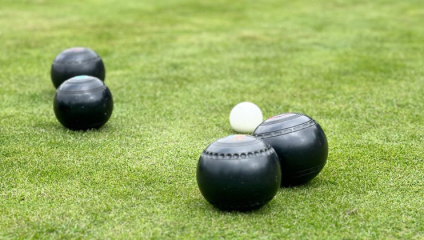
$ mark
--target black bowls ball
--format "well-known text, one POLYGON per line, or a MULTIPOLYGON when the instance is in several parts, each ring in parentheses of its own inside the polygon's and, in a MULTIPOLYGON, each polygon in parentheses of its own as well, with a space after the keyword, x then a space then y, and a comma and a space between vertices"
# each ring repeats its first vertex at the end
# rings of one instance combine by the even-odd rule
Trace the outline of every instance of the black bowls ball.
POLYGON ((94 77, 88 76, 77 76, 66 81, 57 89, 54 101, 54 112, 59 122, 64 126, 70 129, 77 130, 83 130, 93 128, 98 128, 105 124, 109 119, 113 110, 113 101, 111 93, 107 86, 100 80, 94 77))
POLYGON ((216 141, 207 147, 203 152, 200 157, 197 168, 197 181, 200 191, 207 201, 216 207, 225 210, 234 210, 245 211, 258 208, 269 202, 276 194, 279 189, 281 180, 281 172, 278 157, 273 148, 261 140, 252 136, 242 135, 232 135, 216 141))
POLYGON ((288 186, 304 184, 316 177, 324 167, 326 163, 328 154, 328 143, 324 132, 320 125, 311 118, 305 115, 296 113, 286 113, 269 118, 258 126, 254 131, 253 135, 263 140, 273 147, 279 157, 282 170, 282 186, 288 186))
POLYGON ((105 67, 102 60, 97 53, 90 49, 86 48, 78 47, 74 47, 66 50, 60 53, 55 59, 52 65, 51 72, 51 78, 54 85, 57 88, 65 81, 73 77, 82 75, 86 75, 95 77, 103 81, 105 80, 105 67))

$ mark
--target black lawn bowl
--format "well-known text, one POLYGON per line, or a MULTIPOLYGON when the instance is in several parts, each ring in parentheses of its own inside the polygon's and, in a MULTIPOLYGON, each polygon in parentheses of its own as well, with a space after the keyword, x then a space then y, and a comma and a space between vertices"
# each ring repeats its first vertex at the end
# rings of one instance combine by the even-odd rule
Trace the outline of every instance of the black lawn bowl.
POLYGON ((107 86, 100 80, 94 77, 86 76, 77 76, 66 81, 57 89, 54 101, 54 112, 59 122, 66 127, 73 130, 84 130, 92 128, 98 128, 105 124, 109 119, 113 110, 113 101, 111 93, 107 86))
POLYGON ((105 67, 102 60, 97 53, 90 49, 79 47, 68 49, 60 53, 55 59, 52 65, 51 72, 51 78, 54 86, 57 88, 65 81, 73 77, 77 76, 86 75, 95 77, 103 81, 105 80, 105 67))
POLYGON ((281 172, 278 157, 273 148, 261 140, 252 136, 242 135, 232 135, 216 141, 207 147, 203 152, 200 157, 197 168, 197 183, 202 194, 209 203, 220 209, 230 211, 234 210, 239 211, 247 211, 256 209, 261 207, 273 199, 279 189, 281 181, 281 172))
POLYGON ((311 118, 303 114, 291 113, 287 113, 272 117, 260 124, 254 132, 253 135, 261 139, 271 145, 275 150, 279 158, 282 171, 282 186, 293 186, 307 183, 318 175, 325 165, 327 161, 328 151, 328 143, 324 132, 320 125, 311 118))

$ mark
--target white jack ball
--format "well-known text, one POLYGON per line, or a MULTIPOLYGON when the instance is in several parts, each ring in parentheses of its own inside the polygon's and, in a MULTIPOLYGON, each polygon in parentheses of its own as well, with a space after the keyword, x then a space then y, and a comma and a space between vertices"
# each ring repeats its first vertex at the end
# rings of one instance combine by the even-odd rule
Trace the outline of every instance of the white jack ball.
POLYGON ((250 133, 254 131, 258 125, 263 122, 263 117, 262 112, 258 106, 253 103, 249 102, 241 102, 234 107, 231 111, 230 116, 230 123, 232 128, 236 131, 240 133, 250 133))

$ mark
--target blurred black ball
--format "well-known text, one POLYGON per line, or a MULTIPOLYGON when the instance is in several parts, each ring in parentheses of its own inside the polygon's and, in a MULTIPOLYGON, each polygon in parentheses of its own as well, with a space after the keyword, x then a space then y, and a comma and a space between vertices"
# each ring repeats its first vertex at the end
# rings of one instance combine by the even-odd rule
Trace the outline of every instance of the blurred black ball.
POLYGON ((57 89, 54 101, 54 111, 57 118, 60 123, 67 128, 76 130, 83 129, 98 128, 105 124, 109 119, 113 110, 113 101, 111 93, 107 86, 97 78, 89 76, 77 76, 66 81, 57 89))
POLYGON ((60 53, 55 59, 52 65, 51 72, 51 78, 54 85, 57 88, 65 81, 73 77, 82 75, 86 75, 95 77, 103 81, 105 80, 105 67, 102 60, 98 54, 91 49, 79 47, 75 47, 66 50, 60 53))

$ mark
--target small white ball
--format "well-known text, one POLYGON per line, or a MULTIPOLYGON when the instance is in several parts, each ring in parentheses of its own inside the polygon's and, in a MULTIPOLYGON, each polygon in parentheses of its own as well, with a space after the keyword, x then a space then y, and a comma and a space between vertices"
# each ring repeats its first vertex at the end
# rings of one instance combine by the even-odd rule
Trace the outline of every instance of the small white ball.
POLYGON ((236 131, 242 133, 250 133, 254 131, 258 125, 263 122, 263 117, 262 112, 258 106, 253 103, 249 102, 241 102, 234 107, 231 111, 229 119, 232 128, 236 131))

